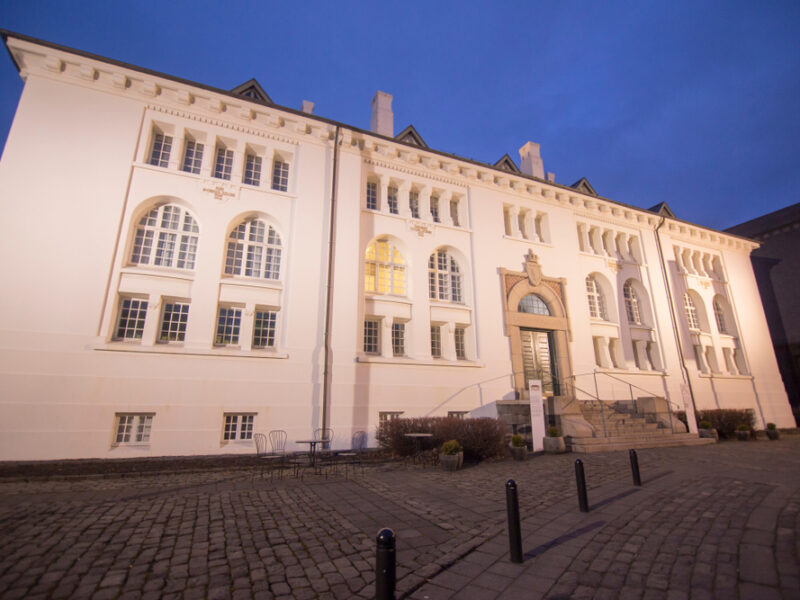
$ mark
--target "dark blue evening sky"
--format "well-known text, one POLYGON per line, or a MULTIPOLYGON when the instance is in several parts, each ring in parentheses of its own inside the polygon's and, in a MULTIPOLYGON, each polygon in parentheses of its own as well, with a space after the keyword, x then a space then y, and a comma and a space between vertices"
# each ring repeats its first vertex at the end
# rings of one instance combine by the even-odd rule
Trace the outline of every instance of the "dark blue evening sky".
MULTIPOLYGON (((602 196, 644 208, 666 201, 679 218, 720 229, 800 201, 800 2, 639 2, 440 2, 300 2, 112 1, 55 2, 0 0, 0 27, 227 90, 255 76, 276 103, 298 109, 304 98, 317 103, 314 113, 366 129, 369 125, 371 99, 378 88, 394 95, 395 133, 412 122, 430 147, 491 164, 506 153, 519 163, 518 149, 528 140, 540 142, 546 171, 554 171, 558 183, 571 184, 584 175, 602 196)), ((0 59, 0 144, 4 145, 23 85, 6 53, 0 59)))

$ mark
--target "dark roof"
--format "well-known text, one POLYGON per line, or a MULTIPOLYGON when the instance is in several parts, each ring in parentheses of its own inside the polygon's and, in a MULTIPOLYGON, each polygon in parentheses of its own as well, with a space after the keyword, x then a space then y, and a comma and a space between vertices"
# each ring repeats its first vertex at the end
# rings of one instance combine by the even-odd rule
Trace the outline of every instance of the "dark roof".
POLYGON ((517 166, 507 153, 496 162, 495 162, 493 166, 500 169, 517 174, 522 173, 517 166))
POLYGON ((761 235, 774 230, 779 229, 787 225, 800 221, 800 203, 794 204, 726 229, 725 232, 741 236, 756 238, 761 235))
POLYGON ((570 186, 572 188, 583 193, 597 197, 598 195, 593 187, 585 177, 583 177, 577 181, 570 186))
POLYGON ((411 123, 408 126, 395 136, 395 140, 414 145, 427 149, 429 148, 421 136, 411 123))
POLYGON ((661 202, 649 208, 648 210, 660 216, 665 216, 675 218, 675 214, 671 209, 666 202, 661 202))
POLYGON ((264 103, 273 104, 273 102, 269 96, 255 78, 252 78, 229 91, 232 93, 249 99, 254 99, 264 103))

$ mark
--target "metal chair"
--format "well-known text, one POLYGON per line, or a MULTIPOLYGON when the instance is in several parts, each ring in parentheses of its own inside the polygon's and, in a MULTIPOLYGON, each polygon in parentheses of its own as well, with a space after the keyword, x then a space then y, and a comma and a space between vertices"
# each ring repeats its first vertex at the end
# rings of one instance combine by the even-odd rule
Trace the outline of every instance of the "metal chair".
MULTIPOLYGON (((282 430, 273 430, 269 432, 269 441, 271 448, 271 453, 265 453, 259 457, 262 461, 261 477, 263 480, 264 467, 269 465, 270 473, 270 479, 274 478, 274 473, 277 468, 281 478, 285 467, 286 453, 285 449, 287 436, 286 432, 282 430)), ((266 440, 266 436, 262 434, 255 434, 253 437, 260 436, 266 440)), ((256 443, 258 449, 259 442, 256 443)))
POLYGON ((347 479, 348 465, 352 465, 354 469, 356 464, 361 467, 362 475, 364 474, 364 470, 362 458, 362 454, 365 446, 366 445, 367 435, 365 431, 357 431, 353 433, 351 440, 351 448, 350 450, 337 453, 338 458, 343 460, 345 468, 345 476, 347 479))
POLYGON ((316 451, 315 472, 320 475, 323 471, 327 479, 328 469, 332 467, 335 474, 337 468, 336 461, 336 453, 331 449, 334 437, 334 431, 330 428, 318 428, 314 430, 313 440, 327 440, 321 444, 316 451))

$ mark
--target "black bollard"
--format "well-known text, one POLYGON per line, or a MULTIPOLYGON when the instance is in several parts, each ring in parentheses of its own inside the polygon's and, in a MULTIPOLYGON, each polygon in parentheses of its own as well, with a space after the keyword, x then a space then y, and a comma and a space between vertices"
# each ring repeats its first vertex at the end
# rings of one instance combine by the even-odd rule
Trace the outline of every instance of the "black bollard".
POLYGON ((640 486, 642 485, 641 481, 637 454, 634 449, 630 449, 629 452, 633 483, 636 486, 640 486))
POLYGON ((393 530, 388 528, 384 528, 378 532, 376 542, 377 542, 376 555, 376 580, 375 582, 376 600, 394 600, 394 595, 396 579, 396 539, 393 530))
POLYGON ((516 563, 523 563, 520 521, 517 488, 515 481, 511 478, 506 484, 506 492, 507 506, 510 558, 511 562, 516 563))
POLYGON ((579 506, 580 511, 585 513, 589 512, 588 500, 586 488, 586 483, 582 460, 578 459, 575 462, 575 467, 579 506))

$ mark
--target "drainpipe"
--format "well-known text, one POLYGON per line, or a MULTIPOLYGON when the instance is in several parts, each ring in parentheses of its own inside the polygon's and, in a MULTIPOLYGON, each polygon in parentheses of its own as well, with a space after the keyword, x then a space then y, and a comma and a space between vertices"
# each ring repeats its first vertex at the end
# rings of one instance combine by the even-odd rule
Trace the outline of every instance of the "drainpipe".
MULTIPOLYGON (((685 357, 678 332, 678 324, 675 312, 673 298, 666 268, 662 245, 660 239, 660 229, 664 224, 666 217, 661 215, 661 219, 654 231, 656 243, 657 243, 659 259, 669 303, 671 322, 676 343, 679 354, 683 377, 688 386, 693 410, 696 416, 697 410, 691 380, 685 361, 685 357)), ((687 415, 687 421, 690 433, 694 427, 696 430, 696 423, 689 423, 690 420, 687 415)))
POLYGON ((322 429, 329 428, 330 390, 330 355, 331 351, 330 344, 330 332, 332 317, 333 287, 333 277, 335 250, 337 183, 340 126, 337 125, 335 130, 332 172, 331 210, 326 288, 326 308, 324 326, 324 357, 322 411, 322 429))

